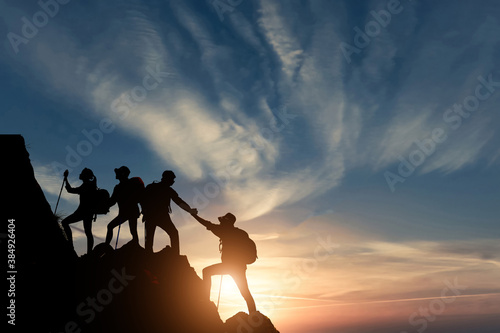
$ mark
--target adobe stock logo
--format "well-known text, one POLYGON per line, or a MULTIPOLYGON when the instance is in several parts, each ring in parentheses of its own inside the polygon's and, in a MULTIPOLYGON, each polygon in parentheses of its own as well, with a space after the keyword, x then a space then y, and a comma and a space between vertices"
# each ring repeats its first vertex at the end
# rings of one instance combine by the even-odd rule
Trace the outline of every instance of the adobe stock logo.
POLYGON ((74 146, 67 145, 65 149, 67 153, 65 159, 65 164, 55 161, 50 164, 56 174, 60 174, 67 169, 71 172, 75 168, 79 166, 85 158, 91 155, 95 148, 102 144, 106 134, 111 134, 117 127, 116 122, 119 120, 123 121, 140 103, 145 101, 150 92, 158 88, 165 78, 173 76, 171 73, 162 71, 158 62, 155 68, 148 66, 146 68, 147 75, 143 77, 142 82, 121 95, 112 102, 110 107, 111 111, 110 117, 105 117, 101 119, 97 127, 90 130, 84 129, 81 132, 85 138, 81 140, 74 146), (114 120, 111 117, 119 118, 114 120))
MULTIPOLYGON (((437 317, 444 314, 447 306, 454 302, 457 298, 461 296, 464 290, 468 288, 466 285, 459 285, 458 281, 458 277, 455 277, 453 284, 448 280, 443 281, 446 287, 442 289, 440 297, 431 300, 427 307, 420 306, 418 310, 412 313, 409 317, 409 324, 414 327, 417 333, 423 333, 428 327, 430 322, 436 321, 437 317)), ((406 331, 402 331, 399 333, 409 333, 406 331)))
POLYGON ((461 103, 454 103, 453 106, 445 110, 442 115, 442 120, 449 127, 437 127, 430 130, 430 137, 414 141, 415 147, 408 155, 408 159, 398 154, 397 158, 400 162, 395 173, 388 170, 384 171, 384 177, 388 186, 392 193, 395 193, 397 183, 404 183, 415 171, 419 167, 424 164, 426 160, 432 156, 437 150, 438 145, 443 144, 451 136, 447 135, 457 130, 462 126, 463 121, 473 116, 482 104, 486 102, 500 87, 500 81, 494 81, 491 73, 486 78, 480 75, 477 78, 478 83, 475 88, 473 93, 465 97, 461 103))
POLYGON ((404 9, 399 0, 389 0, 386 5, 387 10, 383 9, 377 11, 371 10, 370 14, 373 19, 367 22, 364 27, 364 31, 356 25, 354 28, 355 34, 353 40, 354 45, 344 42, 340 43, 339 47, 348 64, 352 61, 351 57, 354 53, 357 54, 361 53, 362 49, 368 47, 372 40, 378 36, 382 32, 382 28, 386 28, 391 22, 393 16, 401 13, 404 9))
POLYGON ((13 32, 8 32, 7 37, 16 55, 19 51, 19 46, 22 44, 26 44, 32 39, 38 35, 39 29, 43 28, 49 23, 50 19, 55 17, 58 13, 61 5, 67 5, 71 0, 46 0, 45 2, 41 0, 36 3, 41 9, 33 14, 31 20, 25 16, 21 17, 21 20, 23 24, 20 31, 21 35, 13 32))
POLYGON ((232 13, 236 7, 240 5, 243 1, 244 0, 224 0, 226 1, 218 0, 213 0, 211 3, 218 15, 220 21, 223 22, 224 20, 224 13, 228 12, 232 13))
MULTIPOLYGON (((256 135, 249 134, 239 143, 238 152, 241 156, 248 156, 254 152, 265 149, 266 143, 272 141, 278 133, 282 132, 285 128, 291 124, 292 120, 299 115, 289 113, 285 104, 276 109, 272 110, 274 117, 271 118, 267 126, 261 127, 256 135)), ((197 207, 200 211, 206 208, 209 204, 211 199, 216 198, 227 186, 231 180, 242 172, 244 165, 241 165, 239 161, 235 160, 229 160, 224 169, 216 173, 210 173, 209 176, 213 180, 205 184, 201 190, 196 187, 193 189, 194 195, 192 206, 197 207)))

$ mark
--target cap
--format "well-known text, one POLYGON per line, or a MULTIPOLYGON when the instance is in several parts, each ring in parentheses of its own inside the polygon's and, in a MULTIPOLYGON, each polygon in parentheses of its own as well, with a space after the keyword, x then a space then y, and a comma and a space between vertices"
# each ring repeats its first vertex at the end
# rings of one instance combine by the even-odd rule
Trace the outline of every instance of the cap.
POLYGON ((236 218, 232 213, 228 213, 223 216, 219 217, 218 220, 222 223, 224 221, 226 221, 232 224, 234 224, 236 222, 236 218))
POLYGON ((169 170, 167 170, 162 173, 162 178, 169 179, 174 179, 176 177, 173 171, 169 170))
POLYGON ((126 176, 127 176, 131 173, 130 172, 129 168, 125 166, 122 166, 118 168, 113 169, 115 170, 113 171, 117 174, 122 174, 126 176))

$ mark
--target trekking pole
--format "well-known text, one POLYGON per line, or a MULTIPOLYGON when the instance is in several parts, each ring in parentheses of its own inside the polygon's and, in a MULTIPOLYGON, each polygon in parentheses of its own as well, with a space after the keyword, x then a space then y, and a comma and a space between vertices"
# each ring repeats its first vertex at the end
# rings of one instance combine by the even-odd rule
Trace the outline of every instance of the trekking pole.
POLYGON ((219 291, 218 299, 217 304, 217 310, 219 309, 219 305, 221 292, 222 284, 223 275, 221 275, 221 277, 219 291))
POLYGON ((56 204, 54 212, 54 216, 56 214, 58 206, 64 185, 69 172, 68 170, 65 170, 64 175, 63 181, 61 187, 58 198, 56 204))
POLYGON ((116 250, 118 242, 119 236, 121 225, 122 224, 120 224, 118 229, 116 242, 115 245, 115 250, 116 250))

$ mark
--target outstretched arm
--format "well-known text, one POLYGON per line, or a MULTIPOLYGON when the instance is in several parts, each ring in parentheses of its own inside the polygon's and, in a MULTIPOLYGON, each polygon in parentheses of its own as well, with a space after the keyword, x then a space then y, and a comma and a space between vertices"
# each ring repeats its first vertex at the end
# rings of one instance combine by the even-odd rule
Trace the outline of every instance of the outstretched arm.
POLYGON ((195 214, 192 214, 193 217, 200 223, 207 228, 208 228, 214 224, 209 221, 204 219, 195 214))
POLYGON ((172 199, 178 206, 186 211, 191 214, 197 214, 198 212, 196 208, 191 208, 185 201, 180 198, 176 192, 172 189, 171 197, 172 199))

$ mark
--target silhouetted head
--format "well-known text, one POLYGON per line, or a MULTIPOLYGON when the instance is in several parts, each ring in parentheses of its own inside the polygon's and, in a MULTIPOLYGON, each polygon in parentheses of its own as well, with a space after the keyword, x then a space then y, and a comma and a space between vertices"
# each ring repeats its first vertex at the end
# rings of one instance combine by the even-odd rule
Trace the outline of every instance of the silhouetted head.
POLYGON ((174 172, 170 170, 167 170, 162 173, 162 177, 161 182, 167 183, 169 186, 173 184, 175 181, 176 176, 175 176, 174 172))
POLYGON ((80 180, 85 181, 90 181, 94 179, 95 179, 95 177, 91 169, 85 168, 84 168, 80 174, 79 177, 80 180))
POLYGON ((226 215, 219 217, 218 218, 219 222, 220 220, 221 225, 228 226, 234 226, 234 225, 236 221, 236 217, 231 213, 227 213, 226 215))
POLYGON ((120 180, 125 179, 127 179, 130 173, 130 172, 129 168, 125 166, 121 166, 120 168, 115 168, 114 171, 116 175, 116 179, 120 180))

